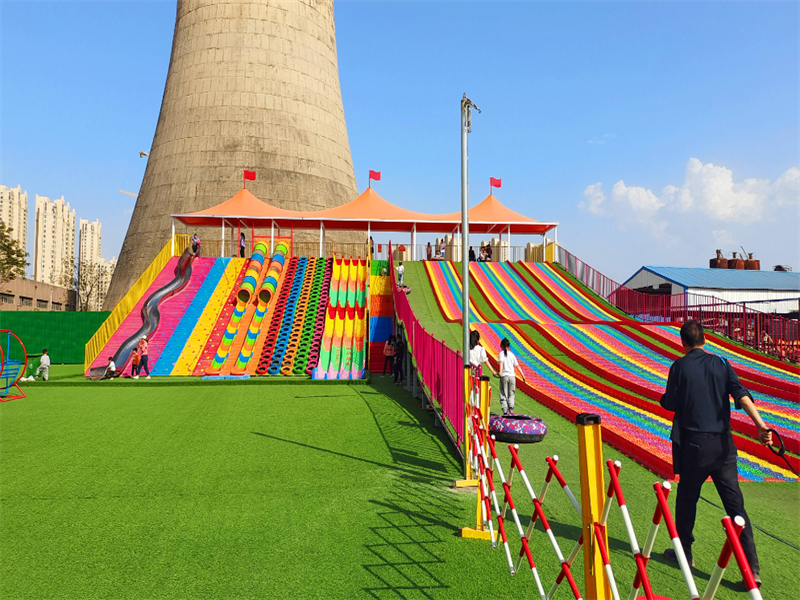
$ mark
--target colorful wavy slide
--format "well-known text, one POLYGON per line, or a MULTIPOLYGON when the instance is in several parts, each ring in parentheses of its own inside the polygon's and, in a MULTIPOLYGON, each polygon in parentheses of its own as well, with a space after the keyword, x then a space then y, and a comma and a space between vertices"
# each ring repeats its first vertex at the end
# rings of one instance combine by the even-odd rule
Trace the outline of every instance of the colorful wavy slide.
POLYGON ((322 347, 318 364, 311 374, 314 379, 362 379, 365 371, 367 318, 366 305, 367 291, 366 286, 369 272, 366 260, 359 259, 349 260, 340 258, 334 260, 329 296, 329 301, 323 335, 322 347))
POLYGON ((133 351, 143 336, 151 337, 158 331, 162 318, 161 305, 186 287, 192 275, 192 267, 196 256, 187 248, 180 257, 171 259, 153 283, 147 293, 109 341, 106 346, 86 373, 88 377, 99 377, 103 375, 108 356, 113 348, 113 360, 119 372, 123 372, 130 360, 133 351), (131 331, 138 324, 138 328, 131 331))
MULTIPOLYGON (((586 294, 566 276, 552 265, 506 264, 471 264, 471 282, 500 318, 490 322, 472 300, 471 305, 471 326, 480 331, 488 353, 496 359, 501 338, 508 337, 521 362, 529 384, 520 386, 552 409, 569 418, 581 412, 598 412, 603 419, 606 439, 613 445, 663 476, 671 476, 670 415, 658 403, 673 358, 663 355, 663 343, 649 347, 628 335, 629 329, 641 334, 642 323, 619 319, 619 315, 586 294), (564 355, 563 361, 535 342, 531 335, 541 336, 564 355)), ((754 440, 754 429, 745 416, 733 416, 736 443, 740 450, 740 479, 751 481, 782 481, 795 479, 782 462, 754 440)), ((432 261, 424 263, 431 285, 446 321, 459 322, 461 315, 461 278, 452 263, 432 261)), ((775 394, 763 394, 759 400, 765 420, 780 428, 792 451, 800 450, 800 416, 797 405, 775 394)), ((674 336, 674 328, 659 327, 658 336, 674 336)), ((733 361, 746 359, 732 350, 731 361, 738 370, 739 364, 733 361)))

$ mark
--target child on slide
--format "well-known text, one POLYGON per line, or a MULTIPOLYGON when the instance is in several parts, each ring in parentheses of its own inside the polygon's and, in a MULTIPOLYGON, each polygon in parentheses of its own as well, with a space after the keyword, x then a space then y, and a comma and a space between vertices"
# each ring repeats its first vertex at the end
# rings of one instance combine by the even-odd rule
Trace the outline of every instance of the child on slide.
POLYGON ((510 344, 509 339, 505 338, 500 342, 501 350, 498 357, 500 377, 500 394, 501 408, 504 416, 513 415, 513 411, 515 404, 516 371, 518 371, 523 381, 526 382, 525 376, 515 355, 509 351, 510 344))

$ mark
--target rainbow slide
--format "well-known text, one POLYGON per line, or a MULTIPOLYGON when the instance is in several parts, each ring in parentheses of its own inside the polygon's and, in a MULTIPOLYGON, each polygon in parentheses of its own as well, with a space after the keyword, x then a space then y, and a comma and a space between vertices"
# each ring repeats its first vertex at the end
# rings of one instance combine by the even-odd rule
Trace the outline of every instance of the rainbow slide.
MULTIPOLYGON (((551 297, 546 303, 523 268, 530 266, 486 264, 474 265, 471 280, 500 318, 500 322, 490 323, 472 301, 470 305, 472 326, 479 331, 488 353, 496 360, 501 339, 507 337, 521 362, 529 384, 522 384, 536 399, 569 419, 582 411, 601 414, 610 443, 663 476, 671 475, 670 416, 656 401, 672 361, 658 351, 638 343, 625 333, 636 321, 622 321, 570 282, 568 277, 548 266, 547 276, 536 280, 536 285, 551 297), (537 336, 542 335, 565 355, 563 361, 532 341, 525 328, 532 328, 537 336), (564 362, 576 363, 588 369, 589 375, 564 362), (569 315, 584 323, 572 323, 564 318, 569 315)), ((743 418, 733 416, 737 445, 740 451, 740 478, 744 481, 787 481, 795 478, 754 440, 743 418)), ((452 263, 434 261, 424 263, 430 282, 445 319, 453 323, 461 318, 461 280, 452 263)), ((795 405, 774 395, 765 395, 763 399, 764 417, 787 433, 787 442, 794 446, 800 442, 799 417, 795 405)))
POLYGON ((366 352, 367 313, 366 306, 367 291, 366 287, 369 269, 366 259, 334 259, 329 295, 329 302, 322 340, 322 345, 318 365, 312 372, 313 379, 360 379, 364 377, 366 352))

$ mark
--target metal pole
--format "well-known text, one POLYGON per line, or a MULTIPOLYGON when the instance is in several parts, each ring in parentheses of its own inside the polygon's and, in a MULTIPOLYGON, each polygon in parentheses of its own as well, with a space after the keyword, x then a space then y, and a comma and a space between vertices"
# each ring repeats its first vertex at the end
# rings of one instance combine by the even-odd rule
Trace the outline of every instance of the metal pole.
POLYGON ((225 221, 226 220, 222 219, 221 234, 222 238, 221 245, 221 252, 220 256, 225 258, 225 251, 224 247, 225 241, 225 221))
POLYGON ((462 357, 466 367, 469 363, 469 339, 470 335, 469 322, 469 257, 468 253, 469 237, 469 228, 468 173, 468 134, 471 130, 471 113, 473 106, 480 114, 480 110, 464 93, 461 103, 461 204, 462 220, 461 224, 462 238, 462 323, 463 332, 462 357))
POLYGON ((175 255, 175 222, 173 217, 171 220, 172 237, 171 235, 171 256, 174 257, 175 255))

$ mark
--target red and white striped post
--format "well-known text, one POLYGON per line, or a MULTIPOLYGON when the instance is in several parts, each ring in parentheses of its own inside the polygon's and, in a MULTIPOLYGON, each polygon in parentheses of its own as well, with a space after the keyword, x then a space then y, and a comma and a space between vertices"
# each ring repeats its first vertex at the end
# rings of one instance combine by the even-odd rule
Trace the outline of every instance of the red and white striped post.
MULTIPOLYGON (((730 541, 726 539, 718 560, 710 577, 701 600, 712 600, 717 592, 733 551, 730 541)), ((737 539, 740 535, 745 525, 744 519, 737 515, 733 520, 732 526, 737 539)), ((725 516, 722 520, 723 529, 727 532, 731 525, 729 516, 725 516)))
MULTIPOLYGON (((645 567, 649 560, 650 555, 652 551, 662 518, 663 512, 659 503, 657 503, 652 521, 642 551, 645 567)), ((636 600, 643 580, 637 571, 628 600, 636 600)), ((667 481, 654 483, 654 488, 660 486, 664 491, 665 498, 667 498, 671 490, 671 484, 667 481)))
MULTIPOLYGON (((733 554, 737 562, 742 575, 743 581, 747 590, 751 600, 762 600, 759 588, 755 581, 751 568, 742 548, 739 536, 729 518, 726 522, 723 518, 722 524, 729 542, 732 548, 733 554)), ((742 527, 745 523, 742 519, 742 527)))
POLYGON ((687 560, 673 519, 667 501, 666 495, 660 485, 654 486, 659 504, 663 513, 663 515, 681 571, 684 577, 687 588, 693 600, 699 598, 699 594, 689 565, 687 560))
POLYGON ((581 517, 581 508, 576 498, 558 469, 555 462, 548 456, 546 460, 557 480, 568 497, 573 506, 579 515, 581 517))

